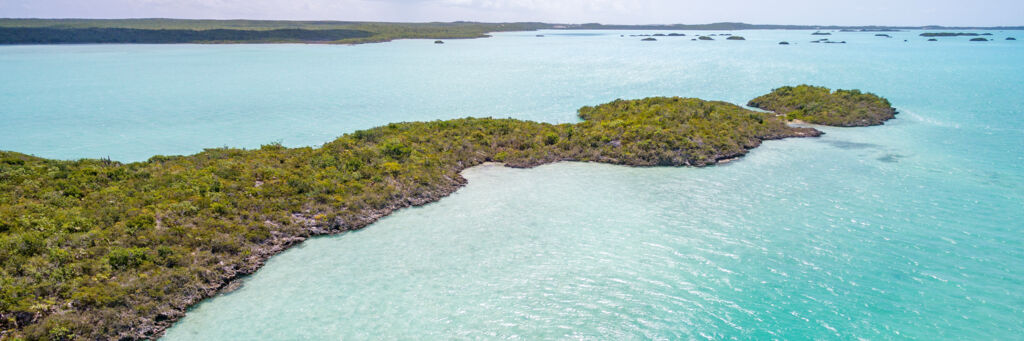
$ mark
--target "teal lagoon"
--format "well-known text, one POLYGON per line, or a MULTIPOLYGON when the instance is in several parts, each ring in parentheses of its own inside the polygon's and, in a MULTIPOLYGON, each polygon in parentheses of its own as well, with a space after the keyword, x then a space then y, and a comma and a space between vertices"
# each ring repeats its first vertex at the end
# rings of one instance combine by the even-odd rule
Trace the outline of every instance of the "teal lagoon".
POLYGON ((1024 45, 1002 39, 1018 32, 992 31, 995 41, 979 43, 960 37, 928 42, 915 31, 888 33, 895 38, 876 38, 873 33, 835 33, 827 38, 848 44, 811 44, 811 31, 735 31, 747 41, 690 41, 696 31, 647 43, 628 35, 658 33, 649 31, 550 31, 501 33, 490 39, 452 40, 441 46, 425 39, 356 46, 298 45, 105 45, 0 47, 0 148, 54 158, 106 157, 136 162, 157 154, 187 154, 218 146, 254 148, 277 140, 288 146, 316 146, 344 133, 392 122, 490 116, 574 123, 576 108, 622 98, 684 96, 743 103, 778 86, 804 83, 870 91, 889 98, 901 113, 883 127, 826 129, 824 138, 770 141, 739 161, 710 168, 637 168, 581 163, 559 163, 526 170, 487 166, 466 170, 469 185, 450 197, 424 207, 402 210, 358 232, 312 239, 276 257, 235 291, 198 305, 166 334, 165 339, 435 339, 439 338, 718 339, 1013 339, 1024 333, 1024 100, 1024 45))

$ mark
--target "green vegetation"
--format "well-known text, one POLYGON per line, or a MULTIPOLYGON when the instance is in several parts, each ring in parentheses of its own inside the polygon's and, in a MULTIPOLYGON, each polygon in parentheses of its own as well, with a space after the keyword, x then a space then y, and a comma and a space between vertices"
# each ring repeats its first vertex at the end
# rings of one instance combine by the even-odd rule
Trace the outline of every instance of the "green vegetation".
POLYGON ((894 117, 896 111, 886 99, 870 93, 863 93, 858 90, 840 90, 832 91, 828 88, 805 85, 800 85, 795 87, 788 86, 775 89, 769 94, 754 99, 749 102, 748 106, 775 112, 791 120, 799 120, 811 123, 843 127, 878 125, 894 117))
MULTIPOLYGON (((465 183, 459 171, 491 160, 514 167, 531 167, 564 159, 638 166, 703 166, 743 155, 766 139, 821 135, 816 129, 790 126, 775 114, 753 111, 732 104, 688 98, 651 98, 619 101, 579 109, 580 123, 555 125, 510 119, 472 118, 426 122, 397 123, 345 135, 318 148, 286 148, 276 143, 253 150, 219 148, 188 156, 155 156, 145 162, 124 164, 107 160, 53 161, 12 152, 0 152, 0 338, 23 337, 30 339, 131 339, 156 337, 196 302, 213 295, 237 277, 254 272, 267 258, 310 236, 335 233, 361 228, 397 209, 432 202, 452 193, 465 183)), ((830 105, 861 105, 856 101, 836 101, 830 105)), ((857 112, 840 107, 838 113, 857 112)))
POLYGON ((725 39, 729 40, 745 40, 745 38, 741 36, 729 36, 729 37, 725 39))
POLYGON ((445 23, 385 23, 318 21, 201 20, 154 19, 0 19, 0 44, 115 43, 274 43, 307 42, 347 44, 381 42, 397 39, 449 39, 486 37, 489 32, 534 30, 549 27, 550 25, 534 23, 495 24, 465 22, 445 23))
POLYGON ((82 43, 197 43, 242 42, 252 43, 267 42, 328 42, 370 38, 374 33, 358 30, 313 30, 291 29, 261 30, 235 30, 223 29, 201 30, 178 30, 160 29, 156 30, 119 28, 4 28, 0 27, 0 44, 59 44, 82 43))

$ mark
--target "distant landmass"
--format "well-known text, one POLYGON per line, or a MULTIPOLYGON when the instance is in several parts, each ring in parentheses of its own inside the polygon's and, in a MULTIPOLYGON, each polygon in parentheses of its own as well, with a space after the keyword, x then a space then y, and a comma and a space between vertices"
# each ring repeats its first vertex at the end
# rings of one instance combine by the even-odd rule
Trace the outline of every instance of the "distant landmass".
POLYGON ((374 22, 233 20, 147 19, 0 19, 0 44, 150 43, 320 43, 351 44, 383 42, 399 39, 455 39, 488 37, 491 32, 526 31, 545 29, 635 30, 743 30, 764 29, 787 30, 837 30, 845 32, 883 32, 915 29, 932 30, 1022 30, 1024 26, 1002 27, 887 26, 824 26, 802 25, 763 25, 729 22, 691 25, 683 24, 661 25, 608 25, 596 23, 576 24, 559 24, 532 22, 512 23, 484 23, 463 21, 447 23, 396 23, 374 22))

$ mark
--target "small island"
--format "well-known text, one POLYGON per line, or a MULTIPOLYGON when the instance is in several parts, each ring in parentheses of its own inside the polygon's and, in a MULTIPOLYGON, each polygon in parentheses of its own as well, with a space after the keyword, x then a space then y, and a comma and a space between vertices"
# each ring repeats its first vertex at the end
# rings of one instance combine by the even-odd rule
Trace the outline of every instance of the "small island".
POLYGON ((4 337, 36 339, 154 339, 197 302, 232 288, 234 281, 259 269, 270 257, 313 236, 358 230, 401 208, 424 205, 448 196, 467 183, 460 171, 487 162, 501 162, 510 167, 531 167, 559 161, 581 161, 633 166, 712 166, 744 155, 766 140, 821 136, 821 130, 789 124, 790 118, 828 125, 853 126, 880 124, 896 113, 887 100, 872 94, 803 85, 779 88, 749 104, 772 112, 753 111, 731 103, 676 97, 660 97, 616 101, 579 109, 577 124, 553 124, 511 119, 476 118, 398 123, 352 132, 319 147, 288 148, 273 143, 256 149, 214 148, 191 156, 155 156, 144 162, 124 163, 108 160, 50 160, 13 152, 0 152, 0 258, 4 273, 0 301, 0 331, 4 337))
POLYGON ((979 37, 975 38, 970 39, 970 41, 975 42, 985 42, 989 41, 987 38, 979 37))
POLYGON ((780 42, 777 44, 782 45, 790 45, 790 43, 786 41, 781 41, 783 42, 780 42))
POLYGON ((729 40, 745 40, 745 38, 741 36, 729 36, 729 37, 725 39, 729 40))
POLYGON ((702 36, 698 37, 699 40, 708 41, 714 40, 714 38, 712 38, 709 36, 702 36))
POLYGON ((652 37, 648 37, 648 38, 641 39, 641 41, 657 41, 657 39, 652 37))
POLYGON ((893 37, 888 34, 875 34, 875 36, 880 37, 888 38, 892 38, 893 37))
POLYGON ((787 86, 775 89, 770 93, 754 99, 748 102, 748 106, 771 111, 784 116, 790 120, 797 120, 810 123, 844 127, 853 127, 879 125, 895 117, 896 111, 891 105, 888 100, 870 93, 864 93, 858 90, 839 90, 833 91, 824 87, 801 85, 794 87, 787 86))
POLYGON ((1013 37, 1008 37, 1004 40, 1010 41, 1014 41, 1017 40, 1013 37))

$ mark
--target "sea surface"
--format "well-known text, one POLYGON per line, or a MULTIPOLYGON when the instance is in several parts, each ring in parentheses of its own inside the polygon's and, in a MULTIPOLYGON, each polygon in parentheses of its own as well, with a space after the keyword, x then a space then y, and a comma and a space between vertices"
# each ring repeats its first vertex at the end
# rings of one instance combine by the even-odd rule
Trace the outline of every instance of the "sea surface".
POLYGON ((410 40, 355 46, 305 45, 100 45, 0 47, 0 149, 62 159, 107 157, 126 162, 223 146, 251 148, 276 141, 288 146, 317 146, 345 133, 393 122, 475 117, 509 117, 549 122, 576 122, 575 109, 620 98, 683 96, 741 103, 779 86, 805 83, 870 91, 888 98, 901 113, 882 127, 824 129, 824 137, 770 141, 738 161, 709 168, 640 168, 584 163, 557 163, 526 170, 483 165, 463 172, 470 185, 434 204, 400 211, 360 231, 312 239, 276 257, 235 291, 201 303, 165 334, 166 340, 370 339, 1019 339, 1024 327, 1024 44, 1004 37, 1024 38, 1023 31, 992 31, 991 42, 969 42, 967 36, 928 42, 914 31, 887 34, 834 32, 829 36, 811 36, 811 31, 720 31, 744 36, 746 41, 691 41, 695 32, 645 43, 633 34, 671 33, 651 31, 547 31, 498 33, 486 40, 410 40), (821 38, 848 44, 809 43, 821 38))

